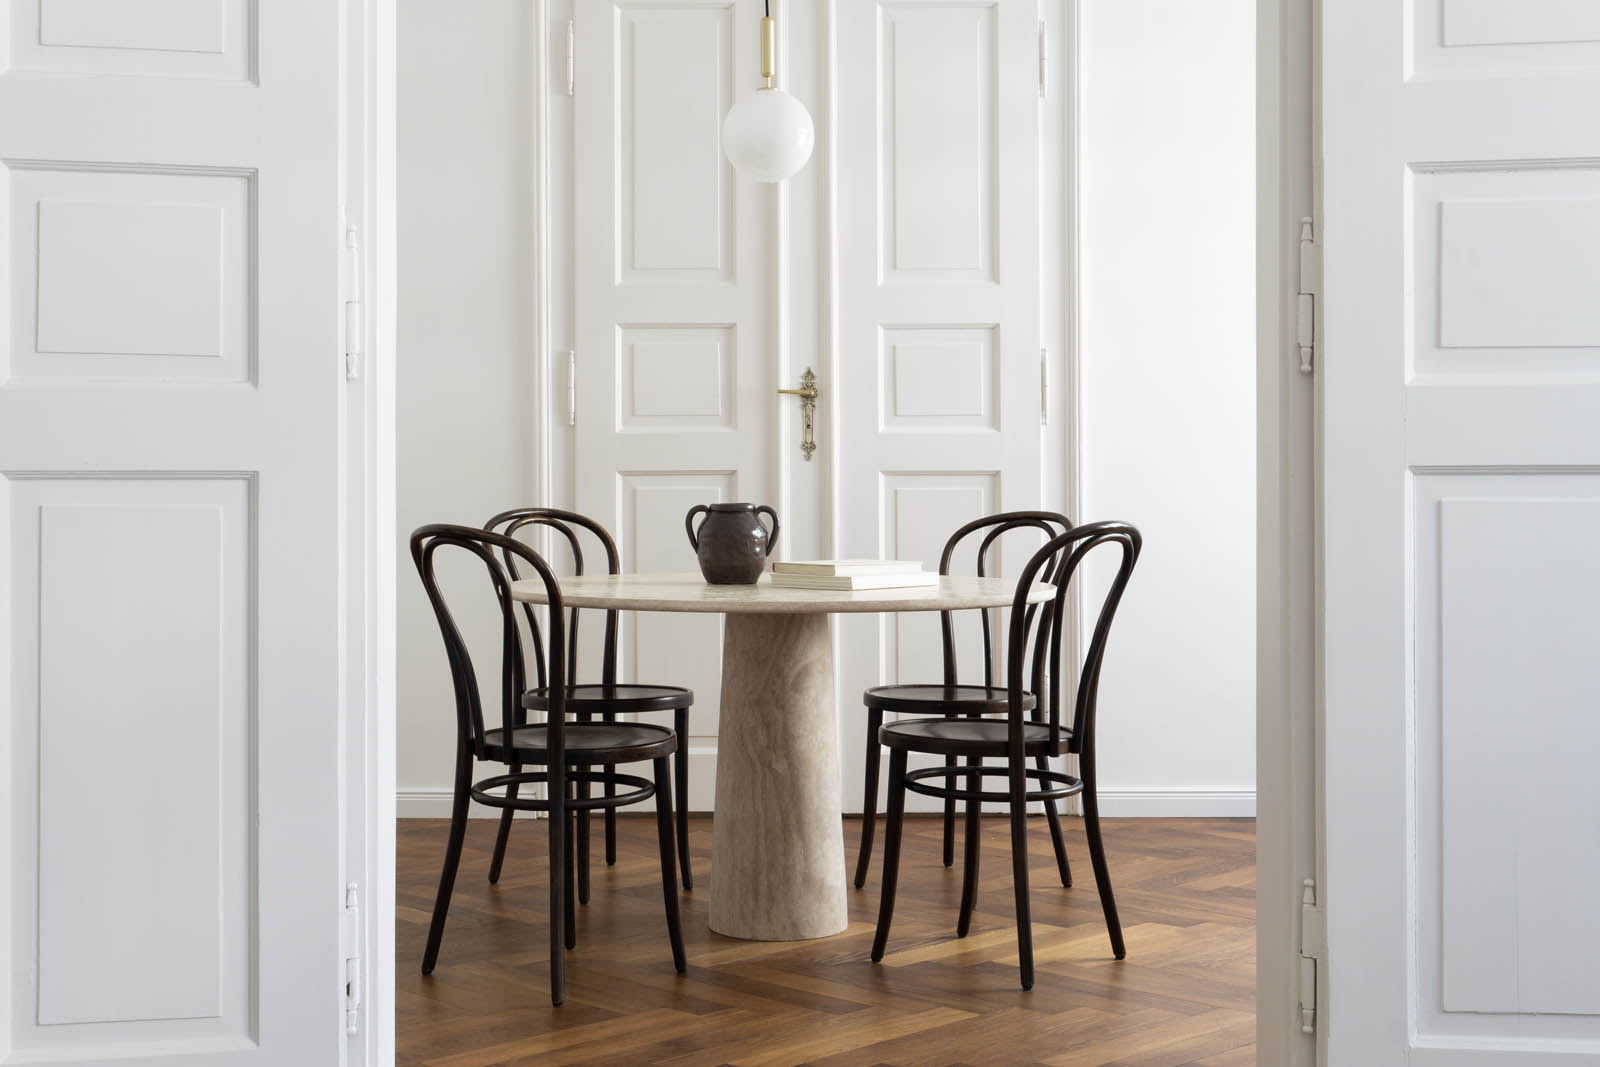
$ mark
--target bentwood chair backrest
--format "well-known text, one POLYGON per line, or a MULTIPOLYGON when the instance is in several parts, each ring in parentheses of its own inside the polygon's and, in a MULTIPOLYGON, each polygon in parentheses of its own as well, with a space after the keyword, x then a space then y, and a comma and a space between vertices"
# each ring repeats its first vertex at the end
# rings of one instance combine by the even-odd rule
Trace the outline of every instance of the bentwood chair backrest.
MULTIPOLYGON (((959 550, 968 538, 983 533, 977 545, 975 575, 984 578, 994 567, 994 555, 1003 536, 1018 531, 1036 531, 1035 538, 1041 532, 1047 540, 1072 528, 1072 522, 1063 514, 1045 511, 1016 511, 985 516, 967 523, 954 532, 947 541, 940 558, 939 571, 940 575, 950 575, 959 550)), ((944 684, 950 687, 959 683, 953 612, 940 612, 944 684)), ((990 610, 980 611, 983 654, 983 682, 985 686, 994 686, 994 639, 991 632, 990 610)), ((1047 604, 1040 627, 1032 631, 1038 644, 1030 677, 1036 680, 1032 690, 1038 693, 1037 682, 1043 667, 1043 639, 1050 630, 1049 610, 1053 605, 1047 604)), ((1053 581, 1056 568, 1043 569, 1040 580, 1053 581)), ((1038 606, 1030 605, 1026 610, 1030 624, 1038 606)))
MULTIPOLYGON (((588 517, 562 509, 527 507, 504 511, 489 519, 484 529, 515 539, 541 529, 549 529, 559 536, 570 554, 576 576, 586 574, 586 559, 579 531, 585 531, 597 541, 605 560, 607 574, 621 574, 620 556, 614 541, 603 525, 588 517)), ((602 683, 609 686, 617 682, 617 611, 608 609, 605 613, 602 659, 602 683)), ((566 680, 568 685, 579 684, 577 672, 579 609, 570 607, 567 614, 566 680)), ((524 602, 523 607, 529 626, 536 655, 540 660, 536 674, 538 687, 549 685, 542 665, 540 627, 534 606, 524 602)), ((521 578, 516 555, 505 554, 507 568, 514 581, 521 578)), ((593 563, 592 554, 587 561, 593 563)))
MULTIPOLYGON (((1029 560, 1020 577, 1013 605, 1008 642, 1008 713, 1016 752, 1022 753, 1024 658, 1032 619, 1026 609, 1028 591, 1054 568, 1056 589, 1047 612, 1039 612, 1041 626, 1047 626, 1050 618, 1062 619, 1067 603, 1066 597, 1085 559, 1100 546, 1114 545, 1121 551, 1118 566, 1101 602, 1080 673, 1066 750, 1073 753, 1092 752, 1099 679, 1110 628, 1143 544, 1138 529, 1124 522, 1101 522, 1076 527, 1052 539, 1029 560)), ((1035 639, 1050 646, 1047 656, 1050 692, 1048 723, 1052 750, 1061 751, 1062 733, 1059 694, 1062 688, 1061 665, 1061 627, 1057 625, 1035 639)))
POLYGON ((484 753, 486 728, 477 676, 469 649, 442 592, 436 569, 436 557, 441 549, 457 549, 477 559, 485 569, 501 618, 501 712, 499 725, 508 740, 526 720, 521 698, 527 688, 524 650, 510 585, 514 576, 495 554, 498 550, 506 560, 515 559, 532 571, 543 584, 551 609, 548 631, 549 668, 539 659, 539 674, 550 681, 549 747, 557 764, 564 746, 564 696, 567 676, 567 637, 561 592, 555 573, 535 551, 514 538, 462 525, 432 524, 419 527, 410 538, 411 554, 442 633, 456 699, 457 721, 461 742, 480 758, 484 753))

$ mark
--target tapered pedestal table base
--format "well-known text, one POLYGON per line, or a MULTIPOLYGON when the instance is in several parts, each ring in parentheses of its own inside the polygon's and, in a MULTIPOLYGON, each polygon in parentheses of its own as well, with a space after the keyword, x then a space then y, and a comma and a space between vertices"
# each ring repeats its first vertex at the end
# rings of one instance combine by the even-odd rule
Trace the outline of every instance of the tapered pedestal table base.
POLYGON ((825 937, 845 930, 848 918, 829 616, 819 613, 727 614, 724 629, 709 923, 711 930, 732 937, 754 940, 795 940, 825 937))

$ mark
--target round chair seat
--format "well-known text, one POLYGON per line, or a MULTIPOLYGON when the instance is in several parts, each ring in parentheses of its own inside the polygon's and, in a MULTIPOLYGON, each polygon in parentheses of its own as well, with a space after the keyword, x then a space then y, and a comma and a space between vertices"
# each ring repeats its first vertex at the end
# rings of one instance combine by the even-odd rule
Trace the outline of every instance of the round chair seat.
MULTIPOLYGON (((673 730, 648 723, 622 722, 567 723, 564 732, 567 763, 579 765, 610 764, 651 760, 673 754, 678 748, 677 735, 673 730)), ((539 723, 516 728, 510 747, 505 744, 503 728, 484 731, 483 757, 504 762, 545 763, 548 746, 546 724, 539 723)))
MULTIPOLYGON (((621 684, 608 687, 602 684, 588 684, 568 687, 566 700, 569 711, 634 713, 683 709, 692 706, 694 697, 691 690, 681 687, 638 684, 621 684)), ((541 687, 527 691, 522 698, 523 707, 532 710, 546 710, 548 706, 548 687, 541 687)))
MULTIPOLYGON (((888 712, 923 715, 934 714, 999 714, 1008 711, 1008 696, 1006 688, 975 685, 904 684, 876 687, 865 691, 863 698, 867 708, 888 712)), ((1037 705, 1033 694, 1023 693, 1023 710, 1031 710, 1037 705)))
MULTIPOLYGON (((880 743, 892 749, 956 756, 1007 756, 1008 723, 1003 720, 987 720, 956 718, 902 720, 886 723, 879 730, 880 743)), ((1049 726, 1042 724, 1025 723, 1023 727, 1025 754, 1030 756, 1059 754, 1049 745, 1049 726)), ((1061 736, 1063 749, 1070 738, 1070 730, 1062 729, 1061 736)))

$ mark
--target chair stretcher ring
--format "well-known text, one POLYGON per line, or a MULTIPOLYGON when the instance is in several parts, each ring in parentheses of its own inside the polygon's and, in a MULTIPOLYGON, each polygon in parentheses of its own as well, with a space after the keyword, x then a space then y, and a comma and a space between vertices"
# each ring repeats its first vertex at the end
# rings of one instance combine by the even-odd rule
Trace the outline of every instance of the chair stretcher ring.
MULTIPOLYGON (((565 777, 568 782, 585 782, 633 787, 631 791, 609 796, 599 795, 583 798, 568 797, 563 807, 569 811, 583 811, 606 808, 617 808, 642 801, 656 795, 655 785, 645 778, 616 772, 568 771, 565 777)), ((470 791, 473 799, 487 806, 529 811, 550 811, 549 798, 525 798, 520 796, 513 800, 489 790, 501 789, 514 783, 519 786, 548 784, 549 776, 547 770, 494 776, 475 782, 470 791)))
MULTIPOLYGON (((1010 791, 975 791, 929 784, 924 780, 976 775, 983 776, 1010 776, 1010 767, 996 764, 973 767, 961 765, 948 765, 906 771, 905 786, 907 790, 935 798, 1004 803, 1011 802, 1010 791)), ((1024 793, 1028 802, 1061 799, 1082 793, 1084 787, 1081 780, 1056 770, 1028 767, 1023 771, 1028 780, 1054 786, 1024 793)))

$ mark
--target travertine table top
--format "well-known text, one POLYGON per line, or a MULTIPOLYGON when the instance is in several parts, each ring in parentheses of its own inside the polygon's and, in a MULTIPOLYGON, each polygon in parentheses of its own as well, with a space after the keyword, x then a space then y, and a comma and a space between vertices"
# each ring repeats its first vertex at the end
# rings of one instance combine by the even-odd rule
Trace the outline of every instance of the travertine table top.
MULTIPOLYGON (((949 610, 1010 606, 1015 596, 1016 580, 1008 578, 942 577, 938 586, 911 587, 850 591, 774 588, 767 574, 755 585, 710 585, 699 573, 595 575, 561 578, 562 597, 570 607, 672 612, 784 614, 829 613, 862 613, 949 610)), ((516 600, 537 603, 547 600, 543 583, 535 579, 513 582, 512 595, 516 600)), ((1029 594, 1029 603, 1050 599, 1055 588, 1038 584, 1029 594)))

